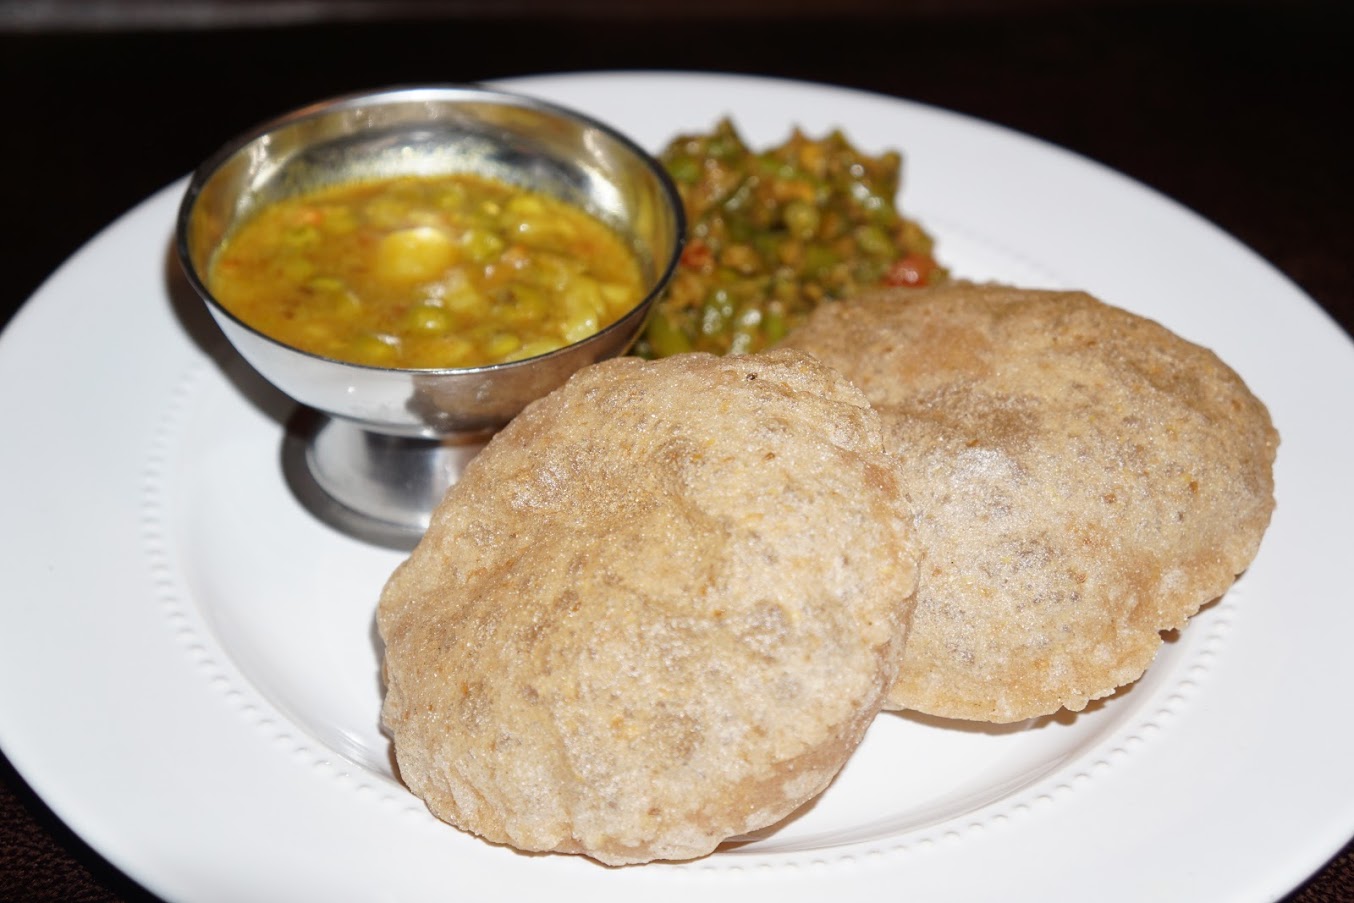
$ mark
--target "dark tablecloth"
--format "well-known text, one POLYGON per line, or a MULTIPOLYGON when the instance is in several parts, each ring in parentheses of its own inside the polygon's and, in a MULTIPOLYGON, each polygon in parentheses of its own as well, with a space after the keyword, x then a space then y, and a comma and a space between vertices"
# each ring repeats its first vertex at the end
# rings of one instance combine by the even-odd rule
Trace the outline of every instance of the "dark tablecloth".
MULTIPOLYGON (((1350 75, 1354 33, 1337 3, 1063 4, 968 3, 960 12, 938 4, 850 4, 846 17, 828 18, 829 3, 792 6, 798 12, 755 15, 756 3, 737 4, 738 15, 691 17, 676 9, 601 18, 583 11, 551 18, 480 13, 397 21, 223 29, 0 32, 0 146, 4 167, 4 282, 0 294, 0 324, 6 321, 47 275, 102 226, 193 167, 227 137, 289 108, 345 91, 418 81, 468 81, 538 72, 646 68, 747 72, 800 78, 873 90, 950 108, 1042 137, 1123 171, 1189 206, 1251 246, 1307 291, 1347 331, 1354 332, 1354 238, 1350 75)), ((124 901, 152 899, 62 825, 5 762, 0 759, 0 901, 124 901)), ((1354 852, 1348 847, 1289 899, 1306 903, 1354 900, 1354 852)))

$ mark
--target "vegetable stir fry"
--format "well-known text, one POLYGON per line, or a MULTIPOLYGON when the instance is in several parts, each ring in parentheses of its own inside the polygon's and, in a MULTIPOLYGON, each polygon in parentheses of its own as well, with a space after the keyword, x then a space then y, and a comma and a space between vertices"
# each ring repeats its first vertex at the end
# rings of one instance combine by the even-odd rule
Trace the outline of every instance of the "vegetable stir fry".
POLYGON ((683 198, 688 221, 688 241, 680 266, 635 350, 641 356, 658 357, 693 350, 720 354, 755 352, 776 342, 805 318, 816 305, 877 285, 927 285, 945 280, 949 274, 933 258, 931 236, 897 210, 894 200, 900 184, 901 156, 891 151, 874 158, 861 153, 838 131, 813 141, 796 129, 783 145, 759 153, 750 150, 727 118, 708 134, 677 137, 660 156, 683 198))

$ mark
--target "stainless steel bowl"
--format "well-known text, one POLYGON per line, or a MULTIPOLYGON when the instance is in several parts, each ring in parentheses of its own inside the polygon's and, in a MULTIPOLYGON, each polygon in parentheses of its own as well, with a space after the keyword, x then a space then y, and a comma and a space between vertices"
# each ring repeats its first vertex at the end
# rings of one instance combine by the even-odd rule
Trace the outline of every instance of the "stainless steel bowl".
POLYGON ((586 116, 531 97, 474 86, 423 86, 395 88, 340 97, 298 109, 231 141, 197 168, 185 193, 177 222, 177 249, 187 277, 230 342, 261 375, 292 398, 323 415, 297 446, 305 467, 292 467, 293 484, 305 503, 332 524, 364 538, 405 547, 426 528, 429 513, 477 445, 535 399, 558 387, 578 368, 628 350, 674 270, 683 244, 684 226, 680 197, 658 163, 624 135, 586 116), (485 367, 433 370, 369 367, 318 356, 282 343, 240 321, 213 297, 205 277, 214 254, 237 225, 266 204, 328 185, 380 176, 474 172, 544 192, 587 209, 627 237, 638 255, 649 287, 644 299, 618 321, 580 342, 535 358, 485 367))

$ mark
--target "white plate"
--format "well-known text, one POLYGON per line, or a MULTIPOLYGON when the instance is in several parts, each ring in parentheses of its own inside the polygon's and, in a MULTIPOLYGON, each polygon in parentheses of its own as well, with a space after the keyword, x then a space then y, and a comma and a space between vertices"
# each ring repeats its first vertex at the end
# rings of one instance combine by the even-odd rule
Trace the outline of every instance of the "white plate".
POLYGON ((507 83, 611 121, 656 151, 676 132, 704 130, 727 113, 755 146, 781 141, 796 122, 813 135, 839 125, 864 149, 905 151, 904 207, 938 235, 940 256, 963 276, 1088 290, 1217 350, 1270 406, 1283 438, 1277 469, 1279 508, 1254 566, 1225 598, 1195 619, 1136 686, 1084 714, 1001 730, 882 715, 845 771, 816 804, 772 833, 694 863, 611 870, 577 857, 518 855, 437 823, 391 776, 387 743, 378 730, 378 652, 373 629, 374 599, 400 556, 341 537, 314 521, 289 495, 278 462, 290 404, 259 381, 226 346, 181 281, 169 247, 181 182, 150 198, 76 254, 17 315, 0 342, 0 420, 6 431, 0 467, 0 741, 16 767, 63 819, 110 860, 163 897, 187 900, 466 900, 547 895, 559 900, 775 899, 958 899, 1003 896, 1115 900, 1273 899, 1314 871, 1354 833, 1354 739, 1346 693, 1354 683, 1354 606, 1346 573, 1351 549, 1354 352, 1348 339, 1293 285, 1238 243, 1177 205, 1102 167, 1015 133, 935 109, 840 89, 741 77, 659 74, 546 76, 507 83))

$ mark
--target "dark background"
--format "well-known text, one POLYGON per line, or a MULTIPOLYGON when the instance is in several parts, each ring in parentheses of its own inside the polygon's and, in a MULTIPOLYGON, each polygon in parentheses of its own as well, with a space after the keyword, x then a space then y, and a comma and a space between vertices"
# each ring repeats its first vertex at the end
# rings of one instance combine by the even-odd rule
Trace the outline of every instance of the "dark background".
MULTIPOLYGON (((113 219, 191 169, 227 137, 293 107, 341 92, 416 81, 455 82, 554 71, 648 68, 725 71, 785 76, 873 90, 956 110, 1039 136, 1103 162, 1177 199, 1232 233, 1292 278, 1349 332, 1354 332, 1354 239, 1350 76, 1354 74, 1354 32, 1341 2, 1225 2, 1166 3, 1053 0, 778 0, 701 0, 665 6, 617 0, 511 0, 507 2, 183 0, 0 0, 0 158, 4 174, 2 325, 52 270, 113 219)), ((60 824, 0 758, 0 901, 143 901, 151 899, 60 824)), ((1354 853, 1349 848, 1289 899, 1303 903, 1354 900, 1354 853)))

